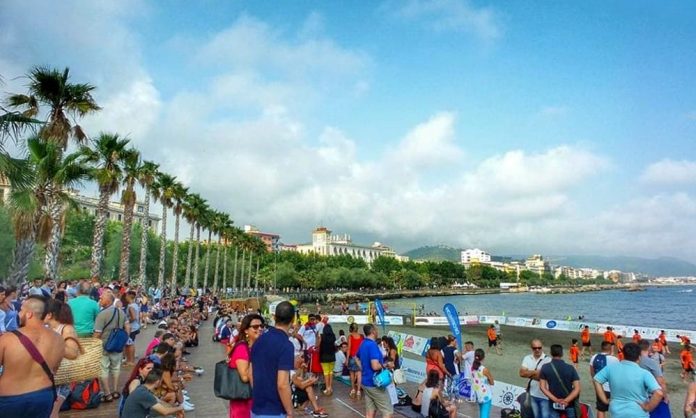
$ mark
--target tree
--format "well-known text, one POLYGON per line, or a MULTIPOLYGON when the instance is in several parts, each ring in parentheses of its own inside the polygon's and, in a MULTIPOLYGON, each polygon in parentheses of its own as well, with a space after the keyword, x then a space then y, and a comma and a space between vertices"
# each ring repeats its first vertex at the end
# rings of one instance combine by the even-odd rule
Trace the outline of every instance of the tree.
POLYGON ((218 237, 218 241, 216 255, 213 289, 213 293, 216 294, 218 289, 218 285, 220 257, 220 252, 223 242, 223 238, 232 226, 232 221, 227 213, 218 212, 214 218, 212 227, 214 232, 218 237))
POLYGON ((95 87, 85 83, 70 83, 69 67, 61 71, 45 67, 33 67, 27 75, 29 81, 27 94, 19 94, 11 95, 8 100, 10 106, 23 109, 22 117, 34 118, 39 114, 41 106, 47 106, 48 121, 41 129, 39 135, 41 139, 56 141, 62 149, 66 149, 70 138, 74 138, 80 143, 88 138, 79 124, 73 122, 76 118, 101 110, 91 95, 95 87))
MULTIPOLYGON (((194 244, 193 245, 195 227, 201 214, 201 212, 205 207, 205 201, 201 198, 199 194, 191 193, 186 196, 182 205, 183 214, 190 226, 190 230, 188 250, 184 286, 187 289, 190 285, 191 272, 192 264, 192 260, 194 244)), ((196 249, 198 248, 198 242, 195 243, 196 249)))
POLYGON ((167 219, 167 211, 172 205, 172 201, 176 184, 176 177, 163 173, 158 173, 152 188, 153 197, 162 204, 162 222, 160 240, 160 253, 157 288, 163 290, 164 284, 166 253, 167 219))
POLYGON ((212 209, 208 209, 204 214, 201 219, 202 223, 202 227, 208 230, 208 238, 206 248, 206 259, 204 269, 203 287, 205 293, 208 288, 208 282, 210 262, 210 251, 212 246, 212 242, 213 224, 216 212, 212 209))
POLYGON ((175 233, 172 259, 171 286, 172 291, 176 288, 178 268, 178 256, 179 234, 180 220, 184 202, 187 196, 188 188, 184 187, 182 184, 177 182, 173 189, 172 197, 173 211, 175 215, 175 233))
POLYGON ((193 282, 196 287, 199 285, 198 279, 199 271, 199 263, 200 259, 199 255, 200 245, 200 235, 201 229, 203 225, 206 221, 206 216, 208 216, 208 212, 210 211, 209 207, 203 199, 200 203, 200 206, 198 210, 196 222, 196 239, 193 272, 194 270, 193 282))
POLYGON ((81 147, 80 151, 85 162, 93 166, 92 175, 99 188, 99 199, 95 224, 90 273, 92 277, 101 277, 104 254, 104 237, 107 219, 109 215, 108 207, 111 196, 117 192, 124 174, 123 163, 129 152, 128 148, 129 140, 121 137, 117 134, 101 133, 93 143, 93 148, 81 147))
POLYGON ((138 181, 145 191, 143 218, 141 224, 141 245, 139 261, 138 285, 146 286, 146 275, 148 252, 148 234, 150 221, 149 216, 150 197, 152 193, 152 188, 158 173, 159 165, 150 161, 145 161, 142 166, 140 176, 138 181))
POLYGON ((124 175, 123 180, 124 189, 121 196, 121 202, 124 207, 123 226, 122 239, 120 251, 119 272, 119 280, 123 281, 127 281, 131 278, 129 273, 130 267, 131 240, 134 208, 137 198, 135 186, 143 174, 143 164, 140 158, 140 153, 134 149, 130 149, 125 154, 123 160, 123 171, 124 175))

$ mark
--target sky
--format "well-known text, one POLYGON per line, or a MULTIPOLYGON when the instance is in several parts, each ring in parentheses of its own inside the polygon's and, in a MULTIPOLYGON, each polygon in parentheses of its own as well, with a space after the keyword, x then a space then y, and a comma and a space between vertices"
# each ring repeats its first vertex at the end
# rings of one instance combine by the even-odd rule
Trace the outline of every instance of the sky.
POLYGON ((671 1, 497 2, 444 0, 259 2, 255 1, 75 1, 4 0, 0 6, 0 70, 2 95, 26 91, 24 74, 33 66, 70 67, 73 82, 91 82, 102 111, 80 122, 92 137, 103 131, 127 135, 147 160, 153 160, 218 209, 228 212, 238 226, 252 224, 264 231, 279 233, 285 243, 309 242, 314 228, 322 224, 337 233, 349 233, 357 243, 383 242, 402 252, 423 245, 444 244, 463 248, 478 247, 495 254, 554 254, 673 256, 696 262, 696 47, 696 3, 671 1))

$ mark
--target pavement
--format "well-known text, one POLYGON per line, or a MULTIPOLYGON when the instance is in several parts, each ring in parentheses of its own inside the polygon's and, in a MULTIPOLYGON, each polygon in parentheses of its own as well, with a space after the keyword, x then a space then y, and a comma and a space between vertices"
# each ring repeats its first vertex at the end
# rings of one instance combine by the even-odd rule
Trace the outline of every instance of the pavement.
MULTIPOLYGON (((222 418, 229 417, 229 402, 215 397, 213 391, 214 365, 225 358, 224 346, 211 340, 212 334, 212 318, 202 324, 199 330, 200 347, 188 349, 192 354, 187 357, 190 363, 205 369, 205 373, 201 377, 196 376, 185 386, 195 406, 195 410, 186 414, 186 418, 222 418)), ((319 405, 325 409, 331 418, 365 418, 365 405, 363 400, 351 399, 349 395, 350 389, 349 385, 334 381, 334 392, 332 396, 324 396, 319 390, 319 405)), ((118 416, 117 412, 118 400, 110 403, 103 403, 99 408, 82 411, 67 411, 60 414, 60 418, 100 418, 105 417, 114 418, 118 416)), ((148 326, 138 337, 136 341, 136 354, 142 354, 147 345, 153 337, 155 330, 154 326, 148 326)), ((458 405, 458 416, 462 418, 478 417, 478 405, 464 402, 458 405)), ((122 389, 132 369, 129 367, 122 370, 119 389, 122 389)), ((399 387, 405 390, 413 397, 416 391, 416 384, 409 383, 399 387)), ((406 417, 413 418, 415 414, 406 412, 401 413, 396 409, 394 416, 399 418, 406 417)), ((312 417, 297 409, 294 414, 299 417, 312 417)), ((499 409, 494 407, 491 416, 499 416, 499 409)))

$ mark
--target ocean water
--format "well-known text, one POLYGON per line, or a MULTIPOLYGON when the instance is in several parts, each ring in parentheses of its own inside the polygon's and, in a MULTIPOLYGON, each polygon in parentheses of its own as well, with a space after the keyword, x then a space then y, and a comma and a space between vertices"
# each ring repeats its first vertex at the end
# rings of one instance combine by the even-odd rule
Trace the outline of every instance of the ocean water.
POLYGON ((484 314, 559 319, 574 318, 584 314, 584 321, 611 323, 618 325, 629 325, 690 330, 696 330, 696 286, 672 286, 668 287, 646 287, 647 291, 631 292, 617 290, 568 294, 559 294, 511 293, 501 294, 414 298, 384 301, 387 309, 394 313, 411 313, 411 304, 424 305, 424 312, 436 311, 442 317, 442 307, 447 303, 453 303, 460 314, 484 314))

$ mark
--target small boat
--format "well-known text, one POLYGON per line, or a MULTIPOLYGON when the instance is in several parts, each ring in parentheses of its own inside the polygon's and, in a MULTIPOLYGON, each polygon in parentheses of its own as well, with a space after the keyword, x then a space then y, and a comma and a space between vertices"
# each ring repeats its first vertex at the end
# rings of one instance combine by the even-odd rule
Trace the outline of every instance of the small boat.
POLYGON ((692 293, 693 291, 693 289, 686 289, 678 291, 680 293, 692 293))
POLYGON ((628 288, 623 290, 626 292, 631 292, 646 291, 647 289, 643 287, 635 285, 633 285, 628 288))

